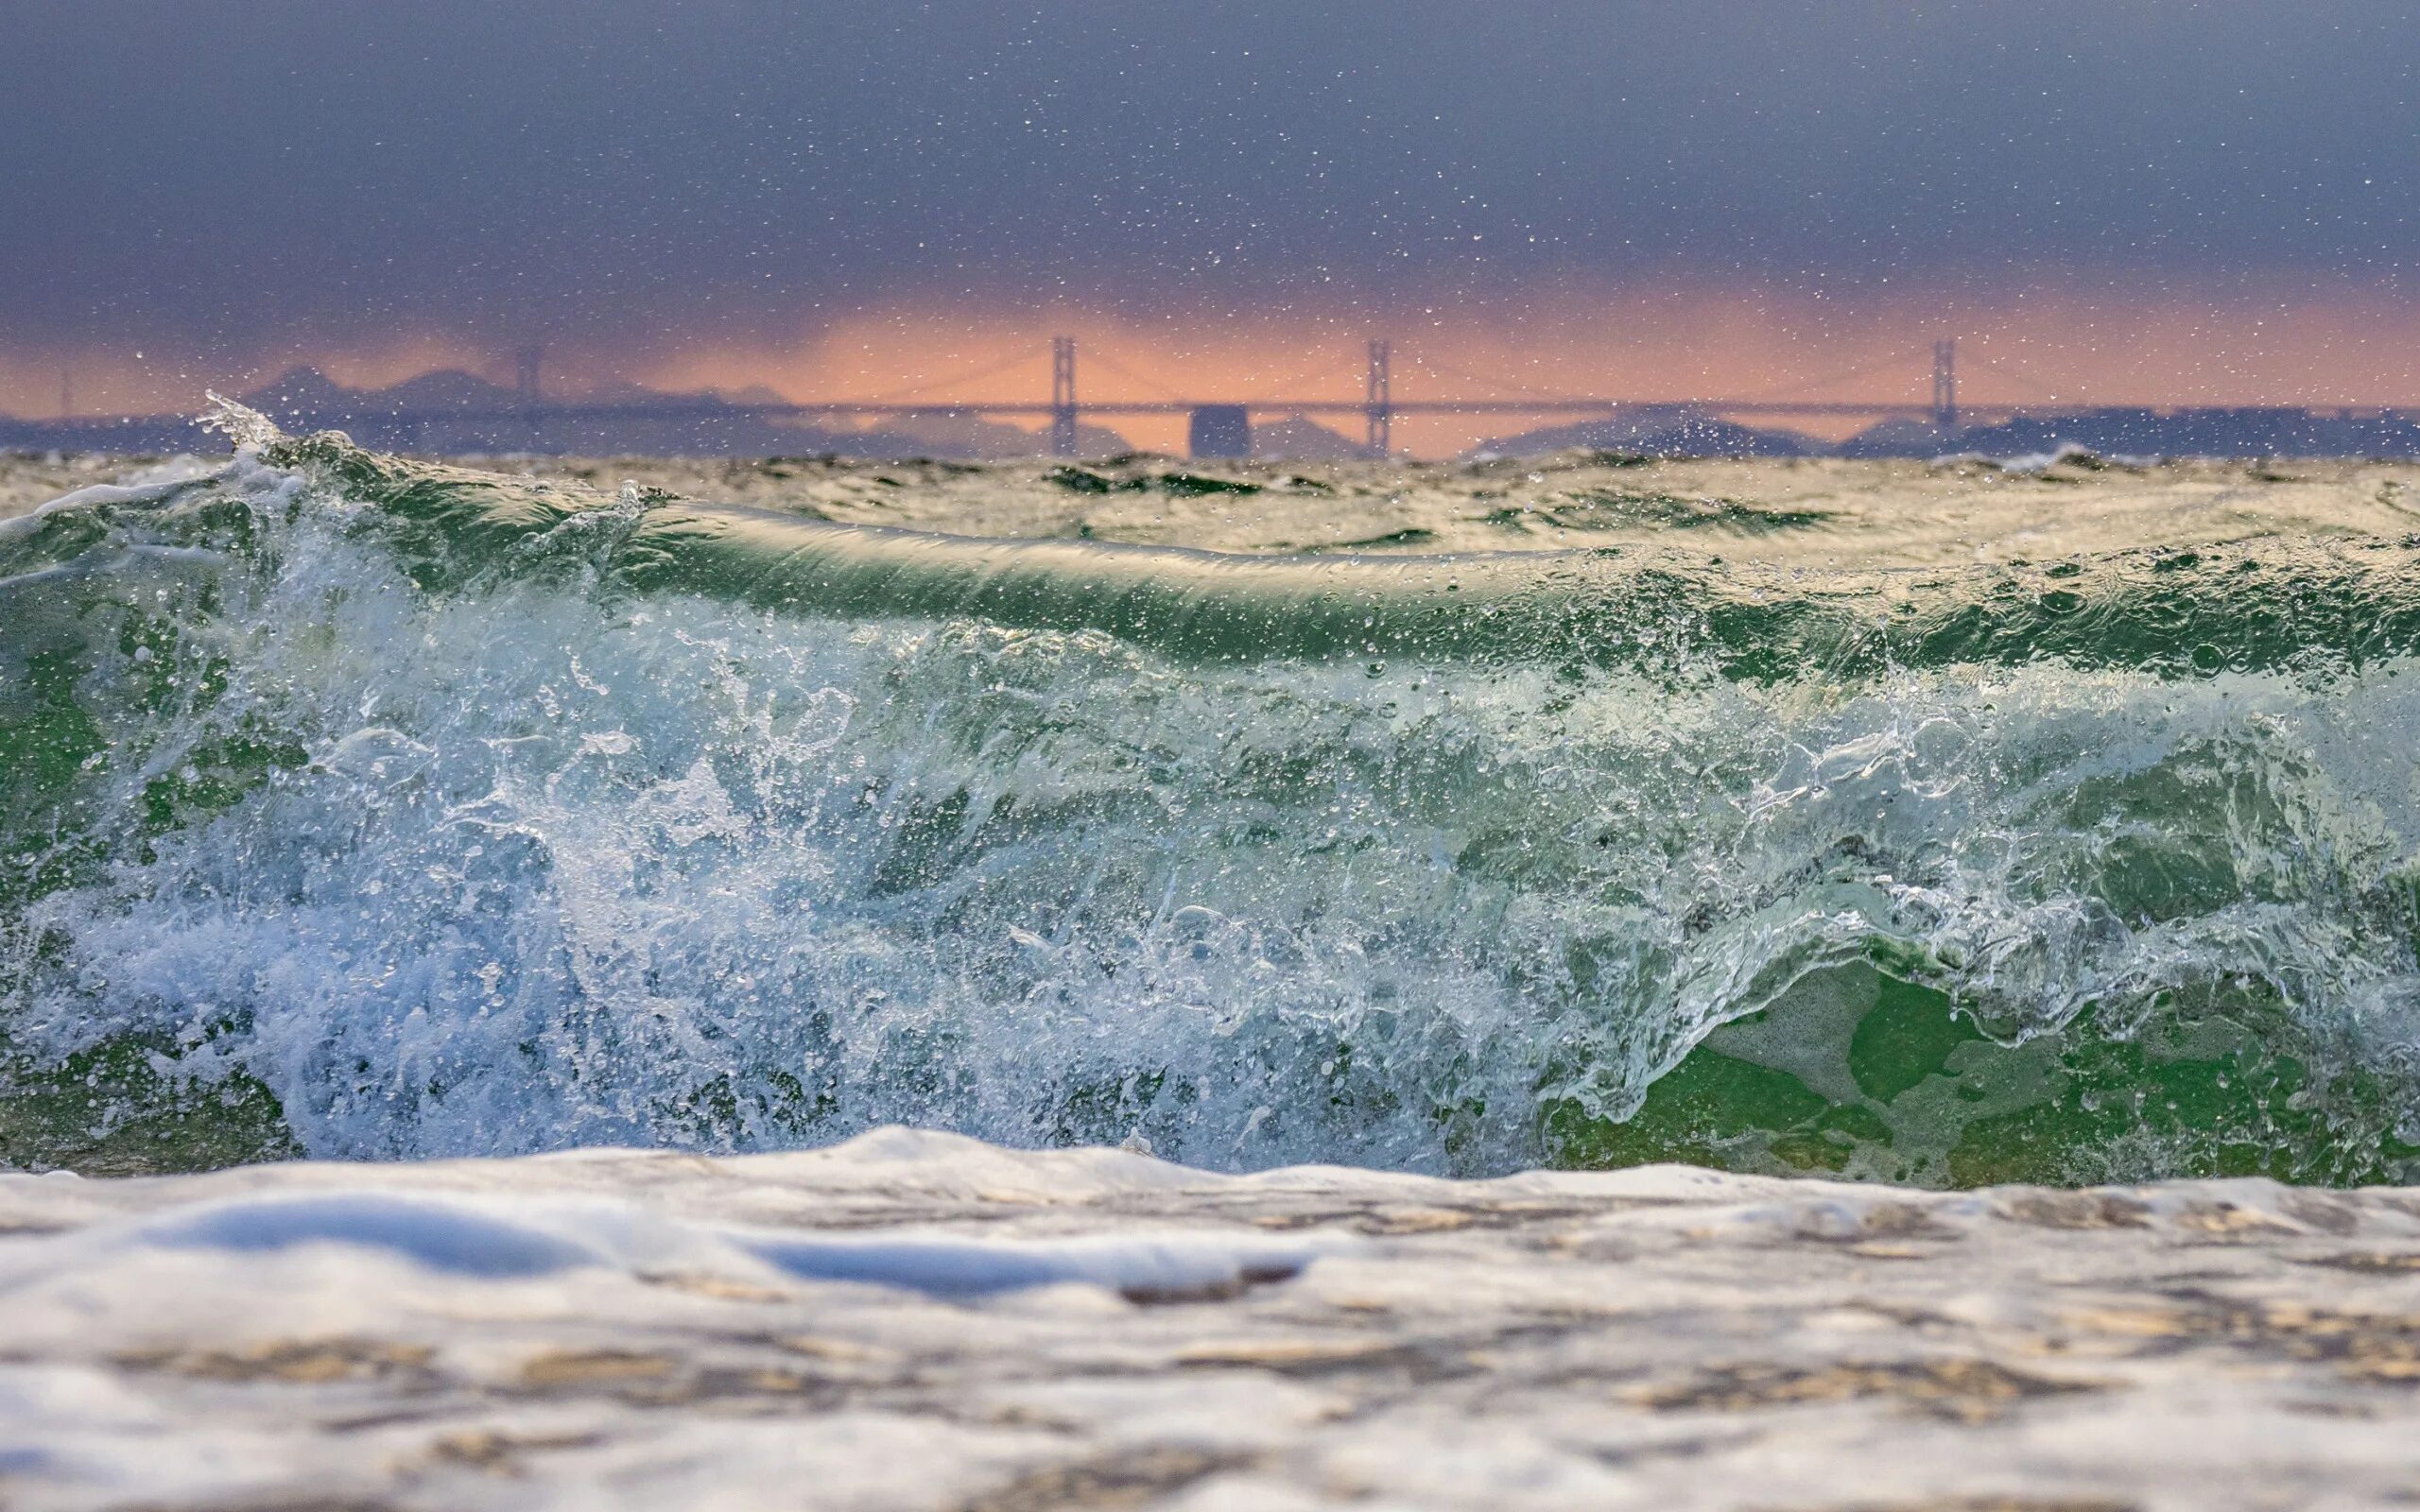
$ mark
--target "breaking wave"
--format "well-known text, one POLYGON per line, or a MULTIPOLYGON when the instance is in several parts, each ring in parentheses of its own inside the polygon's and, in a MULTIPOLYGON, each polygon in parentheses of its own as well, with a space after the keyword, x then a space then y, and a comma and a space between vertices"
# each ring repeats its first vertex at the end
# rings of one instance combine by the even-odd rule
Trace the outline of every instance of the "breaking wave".
POLYGON ((360 1158, 513 1153, 597 1142, 736 1149, 823 1143, 887 1122, 939 1125, 1013 1144, 1148 1139, 1160 1154, 1218 1168, 1322 1160, 1459 1172, 1671 1159, 1944 1183, 2260 1171, 2312 1181, 2407 1176, 2417 1154, 2420 549, 2390 541, 2287 541, 1951 572, 1782 574, 1658 549, 1447 558, 1271 558, 907 534, 447 469, 263 431, 219 471, 142 489, 87 489, 0 531, 0 1161, 147 1171, 288 1154, 360 1158))

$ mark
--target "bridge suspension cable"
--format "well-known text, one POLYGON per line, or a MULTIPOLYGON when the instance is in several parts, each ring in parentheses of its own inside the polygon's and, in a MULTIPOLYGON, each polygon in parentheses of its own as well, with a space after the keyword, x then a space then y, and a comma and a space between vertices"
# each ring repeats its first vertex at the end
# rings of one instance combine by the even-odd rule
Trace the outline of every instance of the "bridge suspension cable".
POLYGON ((1158 394, 1162 397, 1173 401, 1183 397, 1177 390, 1136 372, 1113 359, 1097 352, 1088 353, 1089 361, 1158 394))
POLYGON ((1562 399, 1568 397, 1568 392, 1536 388, 1509 380, 1489 377, 1461 369, 1425 355, 1414 353, 1409 361, 1424 370, 1526 397, 1547 399, 1562 399))
POLYGON ((1006 357, 970 369, 923 381, 911 386, 874 395, 865 403, 878 404, 917 397, 942 387, 967 384, 996 375, 1037 360, 1045 349, 1030 346, 1017 350, 1006 357))
POLYGON ((1793 381, 1746 396, 1750 400, 1760 403, 1783 401, 1806 397, 1841 383, 1888 369, 1903 363, 1911 363, 1925 356, 1924 352, 1911 349, 1892 353, 1882 358, 1812 379, 1793 381))
POLYGON ((1295 371, 1266 386, 1269 392, 1284 396, 1295 391, 1298 386, 1315 377, 1325 375, 1341 378, 1347 369, 1322 362, 1295 371))
POLYGON ((2062 398, 2056 387, 1992 359, 1969 353, 1964 358, 1970 363, 1975 364, 2054 402, 2062 398))

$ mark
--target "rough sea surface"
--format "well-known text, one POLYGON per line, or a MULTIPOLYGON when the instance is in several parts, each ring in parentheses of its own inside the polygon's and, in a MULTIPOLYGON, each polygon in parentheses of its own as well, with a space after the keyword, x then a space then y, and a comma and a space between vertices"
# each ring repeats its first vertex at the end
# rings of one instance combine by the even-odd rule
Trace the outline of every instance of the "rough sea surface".
POLYGON ((0 527, 0 1160, 99 1173, 182 1170, 280 1156, 381 1160, 529 1153, 602 1143, 725 1153, 807 1147, 899 1122, 1026 1146, 1147 1142, 1163 1156, 1216 1170, 1323 1161, 1463 1176, 1666 1160, 1948 1186, 2256 1174, 2308 1183, 2406 1179, 2416 1155, 2420 568, 2406 468, 2015 459, 2004 464, 1647 464, 1606 455, 1436 467, 1225 468, 1143 457, 1070 467, 759 464, 754 506, 383 456, 231 413, 238 454, 71 492, 0 527))
POLYGON ((1281 1512, 1331 1507, 2119 1512, 2377 1509, 2420 1497, 2410 1435, 2420 1368, 2420 1197, 2398 1192, 2325 1193, 2255 1180, 1939 1194, 1662 1167, 1463 1182, 1330 1168, 1219 1177, 1113 1151, 1012 1152, 892 1129, 826 1151, 733 1159, 613 1151, 503 1161, 284 1166, 134 1182, 0 1176, 0 1494, 25 1512, 130 1508, 830 1508, 859 1512, 1281 1512))
POLYGON ((1296 470, 1131 457, 1077 466, 429 462, 285 436, 231 408, 236 452, 98 479, 72 459, 0 469, 0 1505, 15 1509, 826 1506, 979 1512, 1111 1507, 2356 1508, 2420 1501, 2408 1434, 2420 1349, 2420 555, 2412 468, 2033 458, 1917 464, 1648 463, 1623 456, 1296 470))

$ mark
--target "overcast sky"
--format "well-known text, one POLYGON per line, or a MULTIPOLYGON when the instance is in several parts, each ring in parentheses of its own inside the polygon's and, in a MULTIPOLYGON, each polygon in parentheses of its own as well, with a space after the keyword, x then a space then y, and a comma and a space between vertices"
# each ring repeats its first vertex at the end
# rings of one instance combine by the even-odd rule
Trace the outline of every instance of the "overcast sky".
MULTIPOLYGON (((2256 363, 2240 330, 2262 312, 2304 368, 2342 332, 2409 332, 2420 212, 2420 27, 2394 0, 1979 0, 1948 5, 1864 0, 1370 0, 1359 3, 639 0, 8 0, 0 49, 0 403, 38 404, 71 361, 106 387, 309 357, 392 367, 546 341, 554 371, 756 374, 792 389, 895 372, 1069 324, 1123 352, 1251 339, 1285 347, 1407 329, 1466 353, 1601 341, 1586 311, 1664 311, 1611 322, 1671 352, 1744 328, 1803 368, 1828 342, 1851 356, 1945 318, 2010 342, 2061 318, 2093 324, 2084 345, 2117 363, 2116 309, 2160 309, 2162 360, 2256 363)), ((2379 342, 2348 363, 2356 387, 2412 388, 2410 347, 2379 342)))

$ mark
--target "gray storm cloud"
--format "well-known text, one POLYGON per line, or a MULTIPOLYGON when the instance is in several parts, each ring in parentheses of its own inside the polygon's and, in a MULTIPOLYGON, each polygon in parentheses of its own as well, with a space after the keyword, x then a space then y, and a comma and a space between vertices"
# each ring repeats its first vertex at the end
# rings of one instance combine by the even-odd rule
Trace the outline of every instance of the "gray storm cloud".
POLYGON ((536 332, 612 346, 813 328, 858 311, 926 301, 1079 301, 1131 318, 1167 311, 1357 310, 1582 282, 1672 280, 1843 300, 1919 284, 1981 298, 2043 278, 2397 289, 2420 217, 2408 7, 2380 0, 1913 4, 1878 0, 1324 4, 801 4, 428 0, 377 8, 272 0, 18 0, 0 56, 0 347, 371 341, 402 331, 493 340, 536 332))

